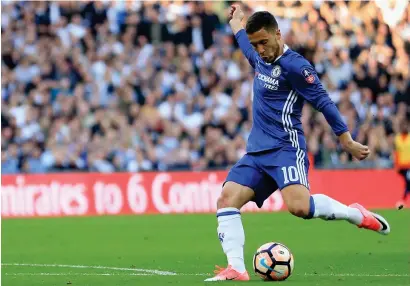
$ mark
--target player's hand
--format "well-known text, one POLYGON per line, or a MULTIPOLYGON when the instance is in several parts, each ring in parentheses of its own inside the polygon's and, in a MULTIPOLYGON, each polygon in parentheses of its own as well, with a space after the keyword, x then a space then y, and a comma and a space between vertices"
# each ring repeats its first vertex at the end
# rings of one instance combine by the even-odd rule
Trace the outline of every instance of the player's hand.
POLYGON ((244 16, 244 12, 242 10, 241 6, 238 4, 233 4, 230 9, 229 16, 229 21, 234 20, 238 20, 236 21, 241 22, 243 20, 244 16))
POLYGON ((354 141, 351 136, 350 132, 347 131, 339 136, 339 139, 342 146, 344 150, 351 154, 353 157, 359 160, 363 160, 367 158, 369 156, 370 152, 368 146, 363 145, 358 142, 354 141))
POLYGON ((233 4, 230 9, 229 18, 229 23, 234 34, 235 35, 242 29, 243 29, 242 21, 244 18, 244 13, 242 10, 241 6, 238 4, 233 4))
POLYGON ((367 158, 370 154, 370 152, 369 147, 358 142, 352 140, 344 146, 343 146, 346 151, 350 153, 353 157, 359 160, 363 160, 367 158))

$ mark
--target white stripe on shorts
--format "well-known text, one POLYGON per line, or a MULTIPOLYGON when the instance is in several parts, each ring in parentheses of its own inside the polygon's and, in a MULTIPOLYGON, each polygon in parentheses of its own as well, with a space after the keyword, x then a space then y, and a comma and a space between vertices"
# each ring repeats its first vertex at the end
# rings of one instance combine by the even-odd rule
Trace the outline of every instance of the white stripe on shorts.
POLYGON ((308 185, 304 163, 305 153, 300 147, 298 137, 297 130, 293 129, 293 125, 291 119, 291 114, 293 111, 293 106, 297 99, 297 93, 292 90, 289 94, 284 106, 282 114, 282 118, 283 124, 285 131, 289 133, 290 139, 293 147, 297 149, 296 155, 297 159, 296 162, 297 166, 296 166, 300 181, 301 184, 308 187, 308 185))

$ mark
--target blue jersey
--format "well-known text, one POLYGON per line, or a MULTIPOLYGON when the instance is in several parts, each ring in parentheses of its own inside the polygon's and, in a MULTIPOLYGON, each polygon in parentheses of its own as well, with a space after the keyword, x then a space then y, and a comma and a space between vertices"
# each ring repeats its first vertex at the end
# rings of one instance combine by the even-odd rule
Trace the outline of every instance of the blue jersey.
POLYGON ((244 29, 242 29, 235 36, 242 51, 255 71, 253 90, 253 123, 247 146, 247 152, 252 153, 292 146, 299 150, 306 150, 306 142, 301 121, 302 108, 305 101, 311 103, 318 111, 322 112, 336 135, 344 134, 348 129, 335 105, 330 98, 321 83, 314 68, 304 57, 285 46, 284 53, 272 63, 265 63, 251 44, 244 29))

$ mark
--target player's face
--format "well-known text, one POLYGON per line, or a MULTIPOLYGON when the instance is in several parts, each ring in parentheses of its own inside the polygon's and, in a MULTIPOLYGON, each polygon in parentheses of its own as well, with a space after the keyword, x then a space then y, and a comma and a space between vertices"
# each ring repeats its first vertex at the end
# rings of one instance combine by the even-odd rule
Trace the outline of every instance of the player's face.
POLYGON ((262 29, 254 33, 248 35, 249 40, 263 60, 266 62, 272 62, 279 56, 280 44, 281 35, 280 30, 276 29, 269 32, 263 28, 262 29))

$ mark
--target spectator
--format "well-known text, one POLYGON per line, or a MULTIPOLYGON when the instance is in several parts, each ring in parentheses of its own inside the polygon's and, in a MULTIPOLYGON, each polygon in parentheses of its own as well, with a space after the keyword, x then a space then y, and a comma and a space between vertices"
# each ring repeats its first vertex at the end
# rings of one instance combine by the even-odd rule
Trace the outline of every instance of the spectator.
MULTIPOLYGON (((225 11, 222 2, 139 2, 90 1, 16 2, 4 1, 2 7, 2 173, 30 173, 78 170, 104 172, 225 168, 231 166, 243 155, 252 124, 252 95, 253 74, 250 66, 237 48, 225 19, 219 16, 225 11)), ((410 99, 409 64, 410 44, 408 40, 410 9, 400 2, 396 9, 386 8, 384 1, 340 1, 333 3, 322 1, 244 1, 248 12, 264 9, 272 10, 279 20, 283 36, 290 47, 305 56, 315 67, 332 100, 337 104, 356 141, 369 145, 372 153, 368 161, 357 162, 342 151, 322 115, 307 106, 303 110, 303 123, 309 150, 317 168, 390 168, 393 164, 393 142, 400 129, 400 124, 410 113, 410 99)))

